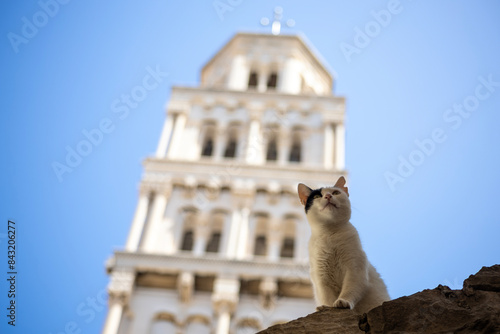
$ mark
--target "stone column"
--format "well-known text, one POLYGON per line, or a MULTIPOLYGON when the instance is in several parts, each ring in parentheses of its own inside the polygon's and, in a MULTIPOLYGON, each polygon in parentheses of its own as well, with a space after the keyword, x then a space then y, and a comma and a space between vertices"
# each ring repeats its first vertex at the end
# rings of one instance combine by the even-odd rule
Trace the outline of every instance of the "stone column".
POLYGON ((221 304, 218 308, 216 314, 217 312, 217 322, 215 334, 229 334, 230 321, 231 317, 230 306, 229 306, 225 304, 221 304))
POLYGON ((227 144, 228 138, 227 128, 226 128, 221 125, 216 129, 216 130, 214 138, 214 145, 213 156, 214 160, 218 161, 223 159, 223 157, 225 150, 227 144))
POLYGON ((236 209, 235 209, 232 214, 231 223, 229 231, 229 237, 226 255, 229 258, 233 258, 236 256, 238 239, 240 226, 241 222, 241 214, 240 210, 236 209))
POLYGON ((180 216, 183 216, 178 212, 179 206, 179 196, 175 196, 178 194, 178 188, 172 185, 169 193, 169 197, 168 202, 166 206, 165 212, 162 219, 161 224, 160 230, 163 230, 165 233, 165 239, 161 241, 161 252, 167 254, 172 254, 176 252, 178 248, 178 243, 181 242, 182 236, 182 221, 179 221, 180 216))
POLYGON ((253 215, 249 218, 248 229, 248 237, 246 247, 246 253, 248 258, 251 258, 255 255, 253 255, 255 244, 255 238, 256 240, 255 231, 257 222, 257 218, 253 215))
POLYGON ((200 256, 204 254, 205 252, 209 236, 210 230, 209 222, 207 213, 203 213, 198 216, 194 231, 194 238, 193 255, 200 256))
POLYGON ((214 291, 212 296, 212 300, 217 317, 217 321, 215 334, 229 334, 231 315, 235 311, 239 298, 240 281, 235 278, 216 278, 214 285, 214 291))
POLYGON ((183 133, 187 119, 187 115, 184 113, 178 113, 177 115, 170 142, 170 147, 166 156, 171 159, 177 157, 182 146, 182 139, 183 133))
POLYGON ((269 261, 277 261, 280 259, 280 255, 282 238, 283 234, 280 228, 280 220, 273 218, 272 217, 269 225, 268 238, 268 252, 267 256, 269 261))
POLYGON ((258 92, 265 92, 267 89, 268 71, 264 69, 262 69, 259 73, 258 79, 258 83, 257 88, 258 92))
POLYGON ((263 142, 261 134, 260 122, 259 117, 259 113, 255 112, 250 114, 251 119, 245 157, 245 161, 249 164, 263 164, 263 142))
POLYGON ((122 317, 125 305, 124 304, 124 299, 122 296, 114 295, 110 294, 108 304, 108 312, 104 327, 102 334, 118 334, 119 327, 122 317))
POLYGON ((324 126, 324 154, 323 152, 324 160, 324 167, 325 169, 329 169, 333 168, 334 164, 334 147, 335 141, 334 137, 333 124, 327 122, 324 126))
POLYGON ((247 245, 249 241, 249 221, 250 209, 245 207, 241 210, 240 215, 240 227, 238 235, 239 239, 238 240, 236 252, 236 259, 243 259, 248 256, 247 249, 247 245))
POLYGON ((168 148, 172 133, 172 131, 174 124, 174 117, 175 116, 170 113, 168 113, 163 127, 162 132, 159 143, 157 148, 156 155, 157 158, 164 158, 167 154, 168 148))
POLYGON ((114 270, 111 276, 111 281, 108 287, 108 292, 109 296, 108 305, 109 309, 102 334, 117 334, 119 329, 120 323, 125 309, 128 305, 130 296, 132 289, 135 275, 132 271, 124 270, 114 270))
POLYGON ((285 129, 281 129, 279 132, 278 143, 278 161, 280 165, 287 165, 289 161, 289 156, 292 142, 291 140, 289 131, 285 129))
POLYGON ((232 222, 231 218, 228 214, 224 213, 220 213, 225 216, 224 217, 224 222, 222 230, 222 237, 220 251, 220 255, 221 253, 223 257, 228 255, 229 244, 230 240, 230 234, 232 222))
POLYGON ((249 70, 243 55, 238 55, 233 58, 229 75, 228 84, 228 89, 233 90, 237 90, 241 91, 246 89, 247 87, 248 76, 249 70))
POLYGON ((281 81, 280 79, 281 84, 280 91, 286 93, 292 94, 296 94, 300 93, 301 83, 300 62, 294 58, 289 58, 285 63, 283 73, 283 77, 281 81))
POLYGON ((338 123, 335 128, 335 145, 335 156, 336 168, 341 171, 345 169, 345 135, 344 124, 340 123, 338 123))
POLYGON ((138 249, 140 244, 141 238, 144 228, 150 199, 149 198, 150 194, 149 190, 145 187, 141 187, 138 202, 132 224, 127 241, 125 249, 129 252, 134 252, 138 249))
POLYGON ((149 217, 146 228, 144 241, 142 243, 141 247, 144 251, 149 252, 153 252, 157 251, 157 245, 161 223, 162 223, 166 208, 167 204, 167 199, 169 195, 171 190, 170 185, 162 187, 159 187, 156 191, 152 208, 149 217))

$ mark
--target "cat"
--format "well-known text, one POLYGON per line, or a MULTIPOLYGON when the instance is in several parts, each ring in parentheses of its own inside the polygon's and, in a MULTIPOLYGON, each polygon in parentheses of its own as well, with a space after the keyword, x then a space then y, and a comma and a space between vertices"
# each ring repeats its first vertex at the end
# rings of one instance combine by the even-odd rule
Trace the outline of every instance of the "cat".
POLYGON ((345 185, 345 179, 342 175, 333 187, 321 188, 314 190, 301 183, 298 186, 298 193, 300 201, 304 206, 307 219, 311 227, 311 236, 309 242, 310 275, 313 286, 316 303, 319 310, 330 307, 339 308, 348 308, 359 314, 364 313, 390 299, 386 286, 378 273, 368 260, 366 255, 362 248, 358 232, 350 222, 351 210, 348 189, 345 185))

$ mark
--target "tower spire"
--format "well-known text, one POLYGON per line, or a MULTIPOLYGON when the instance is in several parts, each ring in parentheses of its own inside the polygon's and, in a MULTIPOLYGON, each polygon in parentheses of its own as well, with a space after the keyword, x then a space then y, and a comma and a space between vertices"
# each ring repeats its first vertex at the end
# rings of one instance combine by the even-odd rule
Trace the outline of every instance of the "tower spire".
MULTIPOLYGON (((274 8, 274 12, 273 19, 271 26, 271 30, 273 35, 279 35, 281 31, 281 27, 282 23, 281 21, 283 17, 283 8, 278 6, 274 8)), ((270 24, 270 19, 266 17, 262 17, 260 21, 261 25, 266 26, 270 24)), ((292 27, 295 25, 295 21, 292 19, 288 19, 285 23, 287 27, 292 27)))

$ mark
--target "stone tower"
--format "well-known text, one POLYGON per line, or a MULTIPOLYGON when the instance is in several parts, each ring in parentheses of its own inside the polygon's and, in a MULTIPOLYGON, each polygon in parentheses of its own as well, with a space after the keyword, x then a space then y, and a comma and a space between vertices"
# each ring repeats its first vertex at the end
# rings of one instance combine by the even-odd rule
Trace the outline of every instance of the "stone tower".
POLYGON ((310 231, 295 188, 299 182, 314 186, 327 185, 346 173, 344 165, 344 98, 332 95, 333 77, 300 36, 238 33, 202 68, 200 87, 173 87, 170 100, 166 109, 166 118, 155 156, 145 160, 137 207, 125 249, 114 253, 106 265, 111 278, 109 286, 109 308, 103 334, 207 333, 254 333, 273 324, 287 321, 312 312, 315 308, 309 279, 307 245, 310 231))

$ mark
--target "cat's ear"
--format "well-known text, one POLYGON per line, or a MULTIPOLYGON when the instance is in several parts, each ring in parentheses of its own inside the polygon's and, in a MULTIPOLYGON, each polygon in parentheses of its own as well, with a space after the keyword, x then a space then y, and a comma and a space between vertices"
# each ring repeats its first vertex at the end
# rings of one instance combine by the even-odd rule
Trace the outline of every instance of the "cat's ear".
POLYGON ((341 176, 337 181, 335 185, 333 186, 342 189, 347 195, 348 196, 349 196, 348 189, 349 188, 345 186, 346 182, 346 181, 344 177, 345 176, 341 176))
POLYGON ((301 183, 299 183, 298 188, 298 193, 301 204, 304 205, 306 204, 308 198, 312 191, 312 189, 301 183))

